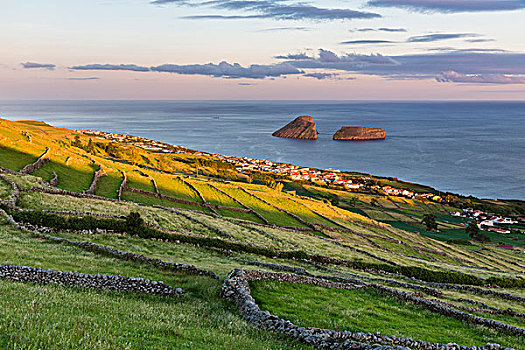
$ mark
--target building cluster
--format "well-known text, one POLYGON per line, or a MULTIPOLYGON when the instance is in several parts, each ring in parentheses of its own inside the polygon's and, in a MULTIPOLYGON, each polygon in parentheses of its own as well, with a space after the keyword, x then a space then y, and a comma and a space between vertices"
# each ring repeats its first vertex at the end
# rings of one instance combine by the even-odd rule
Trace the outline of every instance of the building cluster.
POLYGON ((149 151, 165 153, 187 153, 183 151, 177 151, 173 149, 179 146, 173 146, 169 144, 158 141, 154 141, 149 139, 136 136, 121 134, 104 132, 93 130, 76 130, 76 132, 81 133, 88 136, 93 136, 98 138, 120 143, 124 143, 132 145, 149 151))
POLYGON ((441 202, 443 200, 440 196, 430 193, 417 193, 404 189, 399 189, 388 186, 384 186, 382 187, 381 188, 382 192, 388 195, 393 196, 400 196, 413 199, 413 198, 420 199, 426 199, 437 202, 441 202))
POLYGON ((457 211, 451 213, 452 216, 461 217, 476 221, 479 228, 488 231, 507 234, 507 233, 511 233, 509 226, 520 223, 520 219, 516 220, 508 217, 498 216, 486 213, 480 210, 475 210, 471 208, 463 209, 462 212, 457 211))
POLYGON ((244 173, 251 171, 259 171, 266 172, 288 176, 293 180, 302 181, 309 181, 321 184, 334 184, 343 185, 349 189, 358 189, 362 187, 362 184, 354 183, 349 179, 345 179, 341 174, 340 170, 336 169, 332 169, 320 170, 288 164, 276 163, 266 160, 256 159, 244 157, 230 157, 214 154, 215 157, 233 164, 239 172, 244 173))

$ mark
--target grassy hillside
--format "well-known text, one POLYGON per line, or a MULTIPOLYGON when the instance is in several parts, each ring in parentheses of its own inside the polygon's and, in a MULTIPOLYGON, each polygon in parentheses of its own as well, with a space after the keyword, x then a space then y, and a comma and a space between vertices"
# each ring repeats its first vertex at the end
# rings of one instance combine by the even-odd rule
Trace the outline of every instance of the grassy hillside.
MULTIPOLYGON (((160 296, 46 284, 36 284, 0 278, 2 320, 0 327, 0 348, 231 348, 234 343, 245 349, 286 349, 311 347, 281 333, 264 330, 243 318, 242 312, 232 301, 219 296, 227 274, 235 268, 290 272, 324 281, 338 280, 342 283, 372 283, 412 293, 433 302, 524 329, 525 265, 522 248, 504 249, 474 241, 448 245, 448 238, 468 238, 462 225, 447 214, 456 208, 434 202, 352 192, 283 180, 284 190, 271 188, 234 170, 208 155, 163 153, 92 137, 37 122, 0 122, 0 175, 0 265, 28 266, 90 274, 111 274, 161 281, 185 291, 184 296, 160 296), (166 263, 188 264, 217 274, 219 279, 169 267, 166 263), (420 220, 430 212, 438 218, 438 232, 426 232, 420 220), (95 182, 97 169, 103 169, 103 176, 95 182), (23 174, 18 171, 31 164, 30 172, 23 174), (92 187, 95 194, 81 194, 92 187)), ((503 330, 476 325, 371 291, 342 289, 272 281, 252 281, 252 295, 261 308, 301 326, 386 334, 443 343, 454 342, 467 346, 494 342, 519 349, 524 341, 523 337, 503 330)), ((494 236, 494 241, 507 240, 519 247, 521 240, 494 236)))

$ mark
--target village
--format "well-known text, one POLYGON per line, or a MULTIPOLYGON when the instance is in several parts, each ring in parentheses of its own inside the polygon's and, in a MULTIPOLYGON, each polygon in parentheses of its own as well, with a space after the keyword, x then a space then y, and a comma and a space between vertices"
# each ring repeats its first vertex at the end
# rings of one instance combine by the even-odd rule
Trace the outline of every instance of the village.
POLYGON ((494 232, 498 233, 507 234, 511 233, 512 225, 525 224, 525 218, 521 218, 513 219, 512 218, 494 215, 484 212, 480 210, 476 210, 471 208, 467 208, 462 210, 461 212, 457 211, 451 213, 452 216, 460 217, 465 218, 471 220, 475 220, 479 228, 483 230, 494 232))
MULTIPOLYGON (((240 173, 247 173, 253 171, 265 172, 287 176, 291 179, 297 181, 307 181, 315 183, 319 185, 339 185, 344 187, 349 190, 359 190, 365 187, 364 183, 372 178, 364 176, 356 178, 353 180, 347 178, 340 170, 331 168, 322 170, 282 163, 278 163, 267 160, 244 157, 205 153, 186 149, 180 146, 174 146, 160 141, 156 141, 141 137, 122 134, 104 132, 93 130, 75 130, 78 132, 88 136, 93 136, 98 138, 121 143, 125 143, 150 151, 155 152, 179 154, 189 154, 199 156, 209 156, 229 163, 235 166, 240 173)), ((392 196, 398 196, 412 199, 416 198, 429 200, 441 203, 442 199, 440 196, 430 193, 417 193, 404 189, 399 189, 388 186, 382 186, 374 185, 369 188, 385 195, 392 196)))

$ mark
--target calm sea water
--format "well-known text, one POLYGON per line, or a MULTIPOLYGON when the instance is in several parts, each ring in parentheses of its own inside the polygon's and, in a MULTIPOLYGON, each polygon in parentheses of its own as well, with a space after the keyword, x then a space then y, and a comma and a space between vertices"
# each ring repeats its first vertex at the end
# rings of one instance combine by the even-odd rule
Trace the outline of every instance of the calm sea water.
POLYGON ((203 151, 260 158, 319 168, 334 168, 364 172, 427 184, 441 190, 484 197, 525 199, 525 102, 373 102, 191 101, 44 101, 5 102, 0 102, 0 116, 11 120, 28 119, 45 121, 53 125, 71 128, 93 129, 138 135, 203 151), (320 139, 313 141, 272 138, 271 133, 303 113, 314 116, 320 139), (380 127, 387 129, 387 139, 382 141, 344 142, 331 140, 332 135, 343 125, 380 127))

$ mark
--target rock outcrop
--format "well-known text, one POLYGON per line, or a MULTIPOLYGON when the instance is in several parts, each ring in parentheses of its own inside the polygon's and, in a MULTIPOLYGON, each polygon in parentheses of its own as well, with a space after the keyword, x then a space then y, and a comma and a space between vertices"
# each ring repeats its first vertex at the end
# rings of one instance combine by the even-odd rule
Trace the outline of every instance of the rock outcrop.
POLYGON ((344 126, 334 134, 333 139, 336 140, 370 140, 385 139, 386 130, 379 128, 359 127, 349 126, 344 126))
POLYGON ((300 116, 282 128, 276 131, 271 135, 278 137, 300 139, 317 139, 317 134, 316 125, 311 116, 300 116))

